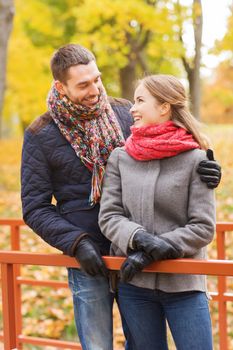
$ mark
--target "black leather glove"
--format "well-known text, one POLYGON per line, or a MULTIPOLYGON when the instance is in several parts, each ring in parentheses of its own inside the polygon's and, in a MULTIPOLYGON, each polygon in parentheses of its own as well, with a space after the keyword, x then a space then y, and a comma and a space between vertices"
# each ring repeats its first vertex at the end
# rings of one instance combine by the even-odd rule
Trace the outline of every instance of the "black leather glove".
POLYGON ((146 231, 140 230, 135 233, 135 234, 133 238, 133 242, 132 242, 134 250, 142 250, 147 254, 152 257, 154 261, 169 259, 174 259, 182 257, 182 252, 180 248, 176 245, 165 240, 157 236, 154 236, 146 231))
POLYGON ((135 274, 143 270, 143 268, 150 264, 152 261, 153 263, 153 257, 149 256, 142 251, 138 251, 130 254, 129 256, 122 265, 120 271, 121 282, 128 283, 135 275, 135 274))
POLYGON ((200 162, 198 166, 197 171, 200 175, 201 182, 202 181, 206 183, 208 188, 215 188, 219 185, 221 178, 221 168, 219 164, 214 160, 214 155, 212 150, 208 148, 207 152, 207 156, 209 160, 204 160, 200 162))
POLYGON ((98 249, 95 245, 88 237, 84 237, 78 244, 78 245, 75 252, 75 257, 78 261, 80 264, 82 269, 88 274, 92 276, 101 275, 105 276, 106 278, 108 275, 108 270, 103 261, 100 253, 98 249))

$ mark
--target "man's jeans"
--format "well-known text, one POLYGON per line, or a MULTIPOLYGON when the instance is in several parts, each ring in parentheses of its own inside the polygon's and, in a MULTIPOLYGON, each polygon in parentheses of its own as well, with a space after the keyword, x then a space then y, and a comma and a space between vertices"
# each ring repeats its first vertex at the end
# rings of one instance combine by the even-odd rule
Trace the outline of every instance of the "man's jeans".
MULTIPOLYGON (((93 277, 86 274, 78 269, 68 268, 68 276, 69 286, 73 295, 74 313, 76 325, 81 345, 83 350, 113 350, 113 322, 112 309, 114 298, 114 294, 109 291, 109 282, 107 278, 100 276, 93 277)), ((127 350, 133 350, 133 347, 128 344, 126 347, 127 350)), ((127 334, 126 325, 123 321, 122 324, 125 332, 127 334)))
POLYGON ((168 350, 166 328, 166 320, 171 331, 177 350, 212 350, 212 338, 211 323, 207 297, 205 293, 196 291, 175 293, 168 293, 158 290, 152 290, 138 287, 128 284, 119 283, 119 304, 123 315, 126 321, 135 344, 134 350, 168 350))

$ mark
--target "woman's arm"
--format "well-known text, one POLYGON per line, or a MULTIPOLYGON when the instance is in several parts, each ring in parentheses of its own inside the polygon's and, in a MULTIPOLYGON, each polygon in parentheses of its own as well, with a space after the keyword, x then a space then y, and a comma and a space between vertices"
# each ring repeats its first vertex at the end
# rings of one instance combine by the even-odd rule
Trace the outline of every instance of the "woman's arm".
POLYGON ((118 164, 119 164, 119 149, 115 149, 112 153, 108 161, 105 175, 104 180, 102 196, 100 205, 99 222, 100 227, 103 234, 118 247, 127 255, 128 246, 131 235, 136 231, 143 228, 142 226, 136 223, 129 220, 126 215, 123 206, 122 201, 122 197, 121 176, 118 164))

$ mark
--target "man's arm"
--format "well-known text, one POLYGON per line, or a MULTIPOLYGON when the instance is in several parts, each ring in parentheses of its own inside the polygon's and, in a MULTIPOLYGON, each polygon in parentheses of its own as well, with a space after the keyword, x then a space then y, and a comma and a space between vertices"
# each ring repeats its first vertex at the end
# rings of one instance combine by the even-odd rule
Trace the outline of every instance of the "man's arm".
POLYGON ((23 214, 24 221, 45 241, 52 246, 62 251, 66 254, 72 256, 74 255, 74 246, 76 241, 79 240, 84 233, 82 229, 77 227, 61 217, 52 203, 53 188, 51 180, 51 170, 43 151, 41 143, 37 140, 37 135, 33 135, 30 131, 26 131, 25 136, 22 154, 21 179, 21 194, 23 214))
POLYGON ((214 155, 212 150, 208 148, 207 153, 208 160, 204 160, 200 162, 197 171, 200 175, 201 182, 202 181, 206 183, 208 188, 215 188, 219 185, 221 178, 221 168, 219 164, 214 160, 214 155))
POLYGON ((189 198, 187 212, 187 222, 185 226, 182 226, 168 232, 162 233, 159 237, 166 240, 166 242, 172 243, 175 242, 177 246, 181 248, 184 255, 184 257, 189 257, 194 255, 202 248, 208 245, 212 241, 215 231, 216 219, 215 196, 214 191, 210 189, 201 181, 196 171, 196 168, 203 156, 201 155, 194 161, 189 188, 189 198))

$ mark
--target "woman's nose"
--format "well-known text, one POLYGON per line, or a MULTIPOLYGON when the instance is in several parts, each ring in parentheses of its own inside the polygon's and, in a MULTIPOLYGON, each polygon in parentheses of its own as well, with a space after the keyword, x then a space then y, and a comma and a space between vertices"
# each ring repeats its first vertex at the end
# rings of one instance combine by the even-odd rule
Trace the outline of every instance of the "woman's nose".
POLYGON ((130 113, 132 114, 135 110, 135 103, 130 109, 130 113))

